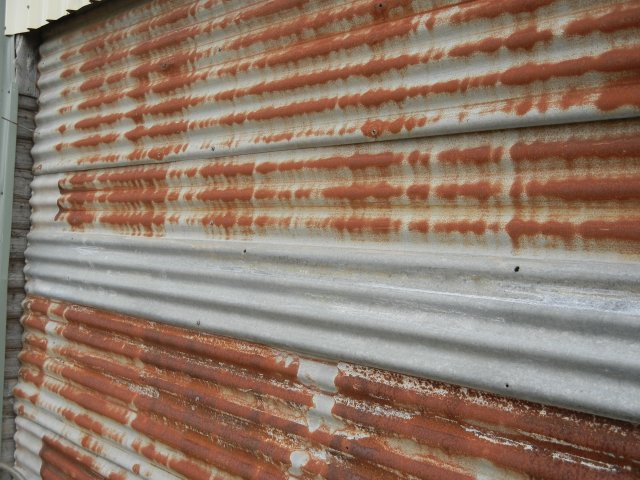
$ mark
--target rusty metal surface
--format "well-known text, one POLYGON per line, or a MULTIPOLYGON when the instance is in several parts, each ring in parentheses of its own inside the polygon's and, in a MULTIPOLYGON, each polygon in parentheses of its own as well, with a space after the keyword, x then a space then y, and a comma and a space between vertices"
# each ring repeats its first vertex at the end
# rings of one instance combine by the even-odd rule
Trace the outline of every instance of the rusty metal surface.
POLYGON ((616 260, 635 258, 640 252, 640 163, 640 120, 630 120, 466 134, 370 144, 295 150, 133 167, 123 167, 39 176, 34 184, 33 225, 43 230, 211 240, 318 241, 342 244, 352 241, 391 245, 400 243, 407 249, 456 249, 468 252, 473 246, 489 252, 584 258, 585 251, 594 258, 616 260))
POLYGON ((637 116, 639 55, 637 2, 626 0, 480 0, 476 1, 432 0, 351 1, 343 4, 324 0, 283 0, 264 2, 173 1, 159 0, 123 4, 108 14, 79 19, 75 26, 63 25, 42 46, 39 140, 33 155, 41 173, 138 163, 207 158, 265 151, 539 125, 637 116))
POLYGON ((33 296, 27 300, 23 324, 26 331, 20 383, 15 389, 19 422, 17 465, 26 472, 46 478, 187 478, 191 479, 232 478, 324 478, 553 479, 631 479, 640 476, 640 429, 630 424, 500 397, 478 391, 346 363, 323 362, 268 347, 33 296))
POLYGON ((79 458, 102 476, 171 478, 166 469, 190 478, 302 476, 353 478, 637 478, 639 433, 629 424, 529 404, 387 372, 393 371, 638 423, 640 419, 640 234, 639 8, 637 2, 584 0, 368 1, 281 0, 269 2, 151 0, 105 3, 85 17, 49 28, 41 50, 32 225, 27 252, 28 332, 17 444, 22 466, 52 479, 79 458), (308 369, 330 376, 323 384, 304 383, 308 369), (324 366, 286 351, 334 360, 324 366), (230 357, 216 358, 219 342, 226 342, 230 357), (197 342, 217 345, 204 353, 197 342), (271 347, 246 346, 252 340, 271 347))

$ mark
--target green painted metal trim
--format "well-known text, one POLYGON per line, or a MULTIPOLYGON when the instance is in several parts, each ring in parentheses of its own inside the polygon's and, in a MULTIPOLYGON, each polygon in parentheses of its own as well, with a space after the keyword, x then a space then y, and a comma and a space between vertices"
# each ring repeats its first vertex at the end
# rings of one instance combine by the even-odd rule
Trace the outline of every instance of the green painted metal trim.
MULTIPOLYGON (((0 120, 0 384, 4 390, 4 382, 7 312, 8 278, 11 235, 14 179, 17 129, 16 125, 18 108, 18 91, 15 72, 15 60, 14 37, 8 37, 1 33, 0 39, 0 115, 5 118, 0 120)), ((0 26, 5 24, 5 0, 0 0, 0 26)), ((3 412, 3 395, 0 395, 0 412, 3 412)), ((0 434, 0 450, 2 446, 2 439, 0 434)))

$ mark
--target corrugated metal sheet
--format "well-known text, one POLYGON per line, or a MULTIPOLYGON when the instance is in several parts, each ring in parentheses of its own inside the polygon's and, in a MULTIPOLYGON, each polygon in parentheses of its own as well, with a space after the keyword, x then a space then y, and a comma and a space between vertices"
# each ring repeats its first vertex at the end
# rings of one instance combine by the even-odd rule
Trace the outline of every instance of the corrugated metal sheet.
POLYGON ((22 381, 16 389, 19 430, 17 464, 27 473, 45 478, 185 478, 194 479, 231 478, 277 479, 282 478, 396 479, 406 478, 469 479, 631 479, 640 476, 640 429, 624 423, 502 398, 481 392, 346 363, 321 362, 263 346, 32 296, 26 303, 22 381))
MULTIPOLYGON (((125 443, 136 463, 150 448, 140 433, 162 444, 153 467, 196 459, 243 477, 278 475, 302 461, 322 477, 345 478, 349 469, 365 479, 380 465, 422 478, 588 478, 587 475, 637 476, 638 452, 621 452, 607 443, 606 428, 623 436, 625 449, 638 447, 637 429, 442 385, 452 406, 433 415, 443 426, 468 421, 456 409, 488 397, 518 418, 518 427, 506 427, 501 417, 474 419, 459 441, 412 424, 415 430, 396 431, 396 419, 344 418, 358 433, 348 443, 334 429, 332 436, 311 437, 296 428, 293 405, 271 426, 258 414, 243 439, 244 451, 258 451, 268 441, 265 457, 234 464, 221 449, 234 442, 231 425, 247 425, 239 412, 226 403, 205 429, 207 413, 168 387, 146 387, 191 372, 97 344, 87 346, 104 351, 73 357, 83 339, 65 337, 67 304, 104 309, 96 315, 112 329, 118 313, 186 329, 254 341, 333 360, 340 359, 631 421, 640 422, 640 9, 635 1, 526 0, 452 1, 279 0, 274 2, 156 1, 108 2, 106 9, 50 29, 42 48, 27 289, 40 306, 54 299, 64 305, 49 310, 49 326, 31 328, 40 352, 28 345, 22 358, 31 377, 17 389, 31 396, 52 392, 38 416, 73 409, 73 416, 93 407, 80 402, 86 389, 115 395, 122 409, 111 417, 113 402, 103 403, 99 414, 110 418, 110 439, 96 468, 105 473, 125 443), (139 366, 146 378, 120 388, 131 365, 139 366), (183 445, 176 434, 196 422, 203 430, 183 445), (488 445, 511 446, 532 456, 510 457, 488 445), (396 432, 391 440, 378 438, 380 430, 396 432), (604 429, 585 434, 593 420, 604 429), (157 393, 160 401, 135 404, 157 393), (550 447, 541 461, 539 441, 550 447), (138 408, 151 412, 137 423, 138 408), (312 443, 298 450, 300 435, 312 443)), ((24 413, 17 439, 24 464, 40 455, 49 476, 64 467, 46 430, 60 432, 63 424, 24 413)), ((433 384, 381 371, 405 387, 347 393, 344 401, 360 413, 381 397, 392 418, 402 419, 405 403, 415 409, 413 386, 433 384)), ((251 366, 242 402, 278 409, 251 366)), ((167 346, 126 332, 114 333, 123 343, 161 360, 167 346)), ((90 430, 93 420, 58 435, 69 449, 90 430)), ((294 372, 276 371, 293 383, 272 396, 299 395, 294 372)), ((295 401, 326 413, 329 399, 295 401)), ((118 463, 129 476, 134 464, 118 463)))
POLYGON ((4 33, 7 35, 13 35, 37 29, 45 25, 49 22, 65 16, 72 12, 92 3, 98 2, 102 0, 8 0, 6 4, 6 14, 4 26, 4 33))
POLYGON ((40 118, 40 141, 34 152, 42 173, 149 162, 209 158, 263 151, 458 133, 463 132, 636 116, 638 111, 637 78, 638 58, 637 27, 638 7, 635 2, 582 0, 480 1, 433 0, 376 2, 359 0, 342 4, 320 0, 291 0, 262 3, 148 1, 69 32, 64 30, 42 46, 41 79, 43 109, 40 118))

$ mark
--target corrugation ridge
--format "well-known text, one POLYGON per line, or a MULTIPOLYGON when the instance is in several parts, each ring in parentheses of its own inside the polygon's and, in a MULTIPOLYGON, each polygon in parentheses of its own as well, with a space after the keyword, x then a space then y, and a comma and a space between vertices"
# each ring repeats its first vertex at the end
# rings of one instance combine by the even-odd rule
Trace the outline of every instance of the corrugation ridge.
POLYGON ((157 0, 130 2, 122 1, 120 6, 113 0, 107 6, 101 6, 101 10, 107 13, 90 16, 85 16, 79 19, 72 18, 65 22, 54 23, 45 33, 43 42, 41 46, 41 52, 50 55, 64 48, 64 45, 74 46, 78 43, 82 43, 82 39, 92 39, 102 34, 97 31, 112 28, 116 30, 131 24, 128 22, 145 22, 138 19, 143 15, 151 15, 165 4, 185 3, 186 0, 157 0))
MULTIPOLYGON (((401 326, 396 324, 386 325, 380 320, 385 311, 375 313, 376 321, 368 324, 362 331, 377 337, 393 336, 396 341, 420 340, 426 347, 441 349, 462 349, 481 358, 508 359, 516 362, 526 358, 539 364, 540 368, 557 365, 557 361, 565 363, 564 368, 576 375, 580 373, 607 377, 607 370, 616 373, 617 378, 623 377, 629 369, 636 370, 632 361, 619 361, 611 349, 616 342, 611 339, 607 342, 608 351, 595 356, 589 356, 589 347, 576 339, 571 345, 579 351, 572 355, 555 349, 555 341, 543 349, 536 349, 537 343, 517 336, 531 332, 527 325, 511 326, 503 330, 514 338, 512 347, 505 347, 493 338, 499 329, 478 313, 487 311, 502 316, 509 312, 522 314, 530 305, 522 305, 506 300, 499 306, 489 301, 472 304, 470 300, 458 295, 441 295, 440 304, 421 305, 422 309, 433 312, 446 308, 454 308, 456 299, 464 303, 455 312, 468 314, 470 326, 484 329, 476 339, 459 336, 458 329, 448 330, 441 324, 434 325, 431 332, 418 333, 415 328, 401 326)), ((225 300, 222 296, 210 300, 206 305, 214 305, 219 308, 225 307, 229 312, 242 317, 280 317, 283 324, 294 324, 297 319, 304 324, 318 323, 317 328, 328 330, 334 328, 355 328, 367 319, 361 315, 355 315, 348 321, 341 317, 321 318, 317 315, 301 313, 298 305, 288 308, 266 308, 260 306, 259 301, 273 300, 284 301, 286 297, 260 294, 254 290, 255 301, 244 307, 225 300)), ((531 320, 532 326, 538 326, 542 322, 563 321, 568 313, 562 309, 549 309, 536 304, 540 316, 531 320)), ((633 315, 607 314, 608 318, 624 333, 625 327, 633 333, 633 315)), ((604 312, 591 312, 582 312, 588 322, 596 326, 596 321, 604 316, 604 312)), ((138 295, 152 295, 154 290, 126 285, 127 290, 138 295)), ((100 287, 118 291, 116 278, 111 281, 96 284, 100 287)), ((350 311, 360 306, 352 300, 346 303, 350 311)), ((431 302, 438 301, 438 294, 431 294, 431 302)), ((543 336, 552 342, 552 332, 543 336)), ((358 292, 363 298, 365 292, 362 287, 358 292)), ((412 311, 411 316, 416 317, 419 311, 412 311)), ((308 307, 320 308, 320 305, 313 304, 308 307)), ((224 289, 231 294, 236 289, 224 289)), ((455 320, 453 312, 447 315, 455 320)), ((47 279, 47 275, 41 274, 42 279, 47 279)), ((59 279, 52 276, 52 281, 59 279)), ((198 301, 195 295, 192 300, 198 301)))
MULTIPOLYGON (((233 30, 230 35, 222 35, 221 40, 230 41, 236 37, 250 37, 252 32, 267 30, 287 21, 294 15, 300 17, 301 13, 308 15, 327 6, 325 1, 315 1, 309 8, 306 1, 299 5, 292 5, 287 10, 296 10, 284 15, 282 10, 277 12, 277 22, 270 22, 269 28, 262 25, 248 25, 244 21, 241 30, 233 30)), ((191 38, 196 38, 200 35, 211 34, 215 29, 217 23, 223 31, 235 25, 226 18, 216 19, 210 19, 210 17, 197 18, 198 14, 193 11, 198 9, 193 7, 183 9, 190 11, 188 15, 191 20, 188 25, 171 28, 169 32, 176 32, 180 29, 197 32, 191 38)), ((118 33, 118 40, 124 40, 124 46, 136 42, 136 35, 126 35, 127 30, 145 30, 144 24, 149 23, 157 24, 159 19, 146 20, 140 24, 132 26, 118 33)), ((95 53, 108 53, 115 50, 107 46, 112 39, 107 38, 114 34, 106 33, 102 35, 106 38, 100 43, 105 45, 91 50, 95 53)), ((225 17, 239 16, 235 12, 252 9, 253 5, 246 5, 233 11, 225 13, 225 17)), ((92 45, 100 40, 100 36, 93 39, 81 39, 81 45, 92 45)), ((65 51, 60 59, 64 61, 70 60, 68 47, 66 43, 62 47, 65 51)), ((356 4, 360 3, 371 7, 371 1, 361 0, 347 3, 356 4)), ((170 18, 175 16, 175 12, 170 12, 163 15, 170 18)), ((84 51, 83 56, 88 52, 88 47, 83 47, 84 51)), ((373 8, 369 8, 367 13, 371 16, 373 8)), ((81 63, 79 59, 76 63, 70 62, 71 66, 81 63)), ((375 21, 384 21, 379 16, 375 21)), ((348 12, 352 8, 346 8, 348 12)), ((229 50, 225 47, 225 53, 229 50)), ((55 55, 54 51, 49 54, 55 55)), ((261 23, 267 22, 264 19, 261 23)), ((208 43, 217 43, 213 41, 208 43)))
MULTIPOLYGON (((357 14, 362 17, 369 18, 368 22, 373 23, 388 22, 390 17, 385 11, 401 8, 403 12, 415 12, 411 15, 455 7, 471 0, 431 0, 422 2, 412 1, 394 0, 384 3, 384 9, 376 9, 377 5, 369 0, 352 0, 344 3, 352 5, 341 8, 339 15, 343 16, 358 24, 358 28, 365 28, 367 23, 357 22, 353 17, 357 14), (416 12, 414 4, 420 5, 416 12)), ((287 5, 287 10, 295 10, 284 16, 282 10, 277 11, 277 22, 268 22, 267 26, 261 24, 257 25, 248 25, 243 20, 242 29, 222 38, 225 42, 237 43, 232 40, 237 37, 242 38, 251 37, 254 32, 261 31, 274 31, 280 33, 279 24, 289 21, 291 16, 303 17, 313 14, 318 10, 324 10, 329 4, 325 1, 317 0, 313 2, 300 2, 296 4, 287 5)), ((226 17, 239 17, 246 16, 235 12, 252 9, 253 5, 245 5, 233 11, 226 12, 223 18, 213 20, 208 16, 193 20, 200 16, 196 12, 198 8, 190 8, 189 17, 193 19, 187 25, 170 29, 174 32, 180 29, 193 30, 197 32, 192 38, 214 32, 214 24, 219 24, 223 31, 233 25, 234 21, 230 21, 226 17)), ((136 35, 126 35, 127 30, 143 30, 146 23, 158 23, 158 19, 145 20, 118 33, 118 40, 124 40, 127 44, 136 42, 136 35)), ((92 44, 102 36, 91 38, 81 37, 79 44, 92 44)), ((106 53, 115 50, 106 47, 106 40, 103 46, 94 50, 99 53, 106 53)), ((406 16, 395 11, 392 17, 396 19, 406 16)), ((68 43, 64 43, 60 49, 69 52, 68 43)), ((308 28, 309 19, 303 18, 302 25, 308 28)), ((63 54, 63 58, 59 58, 65 61, 71 58, 67 54, 63 54)), ((339 34, 343 30, 329 31, 333 34, 339 34)), ((163 14, 169 17, 174 16, 174 12, 163 14)), ((55 51, 49 51, 48 55, 55 55, 55 51)), ((105 38, 114 34, 104 33, 105 38)), ((225 53, 232 50, 225 46, 225 53)), ((275 51, 273 47, 266 51, 275 51)), ((267 23, 265 18, 260 23, 267 23)), ((342 28, 337 24, 332 27, 342 28)), ((70 64, 75 66, 78 62, 70 64)), ((326 10, 338 10, 332 8, 326 10)), ((321 12, 326 15, 326 11, 321 12)))
MULTIPOLYGON (((422 251, 418 253, 408 248, 400 254, 395 250, 393 255, 372 256, 374 252, 390 253, 383 246, 372 250, 370 243, 361 248, 346 247, 340 252, 319 249, 312 245, 289 245, 290 251, 283 253, 279 244, 233 241, 194 242, 194 249, 187 251, 181 248, 181 240, 168 239, 158 242, 145 238, 126 238, 114 243, 112 236, 94 235, 88 243, 79 238, 70 238, 64 233, 50 231, 45 233, 32 232, 29 237, 37 244, 43 244, 52 254, 51 259, 67 261, 60 247, 72 248, 82 244, 87 244, 103 252, 113 254, 131 253, 142 246, 152 255, 171 255, 183 262, 187 258, 194 258, 201 268, 211 251, 215 252, 220 269, 249 252, 253 262, 262 264, 269 268, 291 269, 325 267, 349 267, 368 275, 377 273, 413 275, 427 271, 442 274, 447 274, 447 278, 458 279, 463 271, 476 276, 486 276, 494 279, 509 278, 514 281, 511 270, 505 270, 505 265, 511 265, 513 260, 495 256, 468 252, 464 255, 444 258, 436 252, 422 251), (247 253, 242 251, 248 247, 247 253)), ((586 290, 594 286, 601 291, 611 290, 608 286, 615 280, 620 291, 632 292, 638 284, 639 276, 636 265, 626 262, 592 262, 597 268, 597 272, 584 268, 581 261, 546 259, 542 262, 538 259, 527 257, 517 259, 528 271, 528 279, 561 286, 575 286, 586 290)), ((74 257, 76 262, 80 261, 79 257, 74 257)), ((34 251, 30 245, 28 252, 34 251)))
MULTIPOLYGON (((299 434, 305 424, 292 424, 285 413, 273 426, 276 428, 286 424, 289 437, 284 437, 267 439, 275 435, 255 432, 256 428, 261 428, 265 423, 269 424, 269 416, 264 411, 257 415, 249 410, 244 411, 240 405, 236 406, 234 414, 241 420, 253 422, 253 427, 246 425, 236 425, 229 418, 225 421, 226 412, 220 409, 220 400, 211 404, 208 389, 196 390, 190 395, 191 411, 188 415, 181 413, 181 404, 162 394, 150 401, 132 400, 138 411, 148 410, 193 427, 227 443, 233 444, 247 451, 257 451, 269 456, 276 461, 287 462, 292 451, 309 450, 309 448, 298 444, 283 446, 291 443, 291 433, 299 434), (201 406, 214 407, 218 412, 214 414, 201 406), (214 419, 215 423, 210 427, 203 426, 214 419), (281 448, 277 443, 282 443, 281 448)), ((114 358, 106 357, 103 362, 99 362, 99 371, 104 371, 124 380, 144 383, 146 375, 136 373, 134 367, 129 368, 132 373, 127 375, 121 365, 112 364, 114 358)), ((179 382, 175 385, 169 380, 159 381, 166 388, 170 388, 168 392, 182 398, 186 392, 182 390, 185 382, 179 382)), ((52 354, 59 353, 66 356, 60 358, 65 362, 76 362, 80 359, 75 355, 67 356, 68 349, 53 347, 52 354)), ((97 365, 94 357, 93 362, 84 363, 95 370, 97 365)), ((156 385, 163 375, 157 375, 150 385, 156 385)), ((357 464, 348 462, 352 470, 357 470, 357 464)), ((108 391, 113 392, 113 383, 108 391)), ((330 452, 325 453, 331 457, 330 452)))
MULTIPOLYGON (((234 63, 242 61, 247 63, 247 58, 249 59, 248 63, 252 63, 250 58, 256 58, 260 60, 261 68, 265 68, 265 64, 264 56, 269 57, 269 52, 278 52, 275 56, 283 56, 283 52, 279 52, 285 45, 273 46, 250 55, 249 57, 245 56, 226 60, 222 63, 211 64, 212 67, 224 65, 230 63, 234 63)), ((391 19, 385 18, 384 21, 385 25, 390 22, 406 22, 407 18, 418 17, 422 19, 415 23, 420 24, 424 20, 433 18, 426 15, 435 11, 449 10, 455 7, 455 5, 449 5, 447 6, 440 6, 429 9, 415 11, 410 15, 391 19)), ((514 31, 520 33, 525 43, 522 45, 517 44, 514 37, 513 42, 507 42, 509 46, 513 43, 511 50, 516 51, 519 49, 525 49, 531 47, 537 43, 543 43, 544 38, 540 38, 536 43, 534 33, 540 34, 543 32, 533 31, 521 28, 514 31), (532 45, 526 43, 527 39, 532 45), (529 40, 528 36, 532 37, 529 40)), ((221 40, 213 40, 205 44, 200 43, 197 48, 192 47, 179 47, 171 54, 177 58, 181 58, 186 61, 186 55, 180 55, 190 51, 206 51, 211 52, 213 48, 204 48, 208 45, 217 45, 221 40)), ((553 21, 565 19, 570 22, 572 18, 577 17, 581 12, 584 13, 591 10, 585 6, 583 10, 573 11, 569 15, 565 12, 559 12, 554 16, 549 16, 545 17, 543 24, 554 25, 553 21)), ((338 37, 345 34, 346 32, 339 31, 334 33, 329 34, 315 38, 305 39, 286 48, 293 51, 296 48, 300 48, 306 44, 322 42, 333 36, 338 37)), ((369 23, 359 24, 357 28, 349 31, 349 35, 352 35, 359 30, 381 29, 380 19, 374 17, 373 22, 369 23)), ((146 60, 139 60, 133 63, 126 61, 129 70, 133 71, 138 70, 134 67, 150 63, 148 59, 146 60)), ((468 54, 462 55, 462 52, 456 53, 462 46, 467 47, 470 45, 468 41, 460 45, 454 46, 449 50, 456 56, 467 56, 468 54)), ((489 32, 496 33, 496 27, 491 29, 481 30, 475 33, 476 37, 480 35, 484 32, 489 33, 489 32)), ((512 25, 503 25, 499 31, 513 31, 512 25)), ((65 83, 72 83, 73 76, 64 76, 65 83)), ((229 48, 225 46, 222 53, 224 57, 229 52, 229 48)), ((89 76, 88 78, 85 71, 83 83, 93 77, 89 76)), ((224 68, 222 72, 231 72, 234 68, 224 68)), ((240 36, 243 38, 248 36, 244 33, 233 36, 240 36)), ((285 23, 289 19, 283 18, 279 23, 285 23)), ((189 27, 182 27, 188 30, 193 28, 191 23, 189 27)), ((203 33, 209 33, 208 28, 203 30, 203 33)), ((344 8, 342 8, 339 13, 344 14, 344 8)), ((200 57, 205 54, 201 52, 197 56, 200 57)), ((265 28, 274 29, 273 25, 265 28)), ((348 48, 355 48, 352 44, 348 48)), ((226 41, 229 37, 223 37, 226 41)), ((368 6, 372 3, 368 1, 368 6)), ((483 41, 487 39, 481 37, 483 41)), ((131 39, 126 37, 127 41, 131 39)))

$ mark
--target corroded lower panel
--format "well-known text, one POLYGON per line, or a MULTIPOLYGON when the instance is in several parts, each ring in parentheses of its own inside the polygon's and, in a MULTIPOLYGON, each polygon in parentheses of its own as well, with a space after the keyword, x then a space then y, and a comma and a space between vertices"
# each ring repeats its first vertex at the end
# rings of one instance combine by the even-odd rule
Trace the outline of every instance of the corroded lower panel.
POLYGON ((282 350, 39 297, 30 297, 25 304, 21 381, 15 390, 18 411, 17 464, 25 473, 44 478, 188 478, 192 479, 231 478, 306 478, 569 479, 631 479, 640 476, 640 429, 631 424, 505 398, 473 390, 353 364, 318 361, 282 350))

